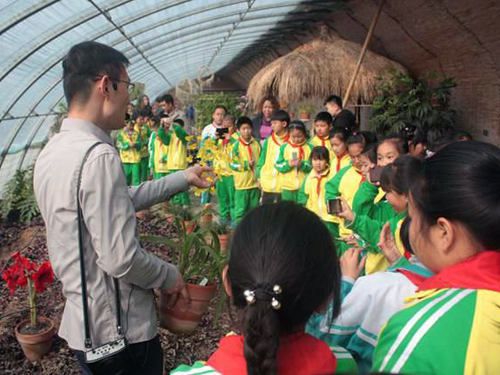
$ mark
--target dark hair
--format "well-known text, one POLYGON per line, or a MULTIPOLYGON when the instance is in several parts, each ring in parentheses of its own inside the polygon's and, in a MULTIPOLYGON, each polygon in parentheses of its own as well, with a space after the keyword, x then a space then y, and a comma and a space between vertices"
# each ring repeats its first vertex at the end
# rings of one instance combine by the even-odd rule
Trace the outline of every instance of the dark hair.
POLYGON ((340 310, 340 286, 341 274, 338 257, 331 235, 318 216, 304 207, 291 202, 283 202, 275 204, 265 204, 249 212, 237 227, 232 241, 227 276, 231 286, 232 298, 234 306, 244 311, 243 322, 244 354, 249 375, 277 374, 277 358, 280 336, 292 333, 300 326, 306 323, 315 310, 332 295, 333 303, 332 319, 336 317, 340 310), (248 304, 244 294, 245 290, 255 291, 256 301, 252 304, 248 304), (271 306, 271 300, 274 296, 282 306, 276 310, 271 306), (272 288, 279 284, 282 293, 275 295, 272 288))
POLYGON ((277 110, 273 112, 271 117, 271 121, 282 121, 286 122, 287 126, 287 128, 290 123, 290 118, 289 113, 283 110, 277 110))
POLYGON ((407 215, 404 219, 401 225, 400 234, 401 241, 405 250, 410 253, 414 254, 413 250, 411 246, 410 239, 409 230, 411 222, 411 217, 407 215))
POLYGON ((462 130, 456 130, 454 136, 454 140, 457 141, 469 141, 473 140, 473 138, 469 132, 462 130))
POLYGON ((321 146, 315 146, 311 152, 310 157, 311 160, 326 160, 328 163, 330 160, 329 150, 325 147, 321 146))
POLYGON ((179 118, 178 119, 174 119, 173 122, 174 123, 178 124, 179 126, 184 127, 185 124, 183 120, 179 118))
POLYGON ((213 113, 215 113, 217 109, 223 109, 227 115, 228 111, 227 108, 223 105, 217 105, 214 109, 213 113))
POLYGON ((99 76, 108 75, 111 81, 118 81, 122 72, 129 64, 129 60, 120 52, 109 46, 93 41, 86 41, 73 46, 63 60, 62 64, 63 70, 63 81, 64 93, 69 107, 75 99, 85 104, 89 99, 93 80, 99 76))
POLYGON ((233 116, 230 114, 226 114, 224 117, 223 121, 230 121, 234 124, 235 123, 235 119, 234 116, 233 116))
POLYGON ((347 144, 349 145, 356 144, 361 144, 366 145, 371 144, 377 142, 377 138, 375 134, 373 132, 367 131, 363 131, 359 132, 355 131, 354 130, 347 140, 347 144))
POLYGON ((335 103, 338 107, 342 109, 343 107, 342 99, 339 96, 335 95, 331 95, 325 100, 324 105, 325 105, 328 103, 335 103))
POLYGON ((251 119, 250 118, 246 116, 239 117, 236 123, 236 127, 238 130, 240 129, 242 125, 246 124, 253 128, 253 124, 251 119))
POLYGON ((410 155, 401 155, 392 163, 385 166, 380 177, 380 182, 382 189, 386 192, 394 192, 398 194, 403 194, 407 195, 410 189, 410 183, 412 178, 412 174, 415 170, 419 166, 420 162, 418 158, 410 155))
POLYGON ((419 169, 415 171, 412 178, 411 193, 415 206, 421 214, 423 223, 427 227, 436 223, 437 219, 441 217, 458 222, 466 226, 474 238, 481 243, 485 250, 500 250, 500 233, 497 226, 500 221, 500 149, 493 145, 487 143, 475 141, 455 142, 446 146, 431 157, 421 162, 419 169))
POLYGON ((302 121, 298 120, 293 120, 295 121, 291 121, 288 127, 288 131, 290 132, 295 129, 298 130, 302 131, 306 138, 306 139, 310 137, 309 136, 307 129, 305 125, 302 121))
POLYGON ((408 144, 412 143, 415 146, 419 144, 427 145, 427 132, 423 127, 414 125, 407 125, 401 130, 400 135, 408 144))
POLYGON ((384 143, 388 142, 393 144, 397 150, 400 156, 408 153, 409 152, 409 148, 408 143, 405 139, 398 135, 387 135, 380 140, 377 145, 376 151, 378 154, 378 147, 384 143))
POLYGON ((352 132, 352 128, 348 127, 346 127, 334 126, 331 130, 330 128, 329 137, 330 139, 335 138, 335 137, 339 139, 343 142, 346 143, 349 137, 351 136, 352 132))
POLYGON ((271 95, 268 95, 263 98, 259 104, 259 112, 263 112, 262 111, 263 106, 266 101, 270 101, 273 106, 273 110, 275 111, 279 109, 280 107, 279 103, 275 97, 271 95))
POLYGON ((163 94, 165 95, 160 96, 157 100, 159 103, 164 102, 172 104, 174 104, 174 99, 172 95, 168 94, 163 94))
POLYGON ((427 141, 427 146, 428 150, 433 152, 437 152, 444 147, 449 144, 455 141, 455 132, 452 127, 443 127, 441 128, 432 128, 428 130, 427 137, 428 143, 427 141))
POLYGON ((326 112, 319 112, 316 116, 314 122, 322 121, 327 123, 330 127, 332 125, 333 119, 330 113, 326 112))
POLYGON ((376 148, 377 144, 376 142, 373 142, 365 144, 361 152, 361 155, 367 156, 369 159, 371 163, 375 164, 377 163, 377 159, 376 148))

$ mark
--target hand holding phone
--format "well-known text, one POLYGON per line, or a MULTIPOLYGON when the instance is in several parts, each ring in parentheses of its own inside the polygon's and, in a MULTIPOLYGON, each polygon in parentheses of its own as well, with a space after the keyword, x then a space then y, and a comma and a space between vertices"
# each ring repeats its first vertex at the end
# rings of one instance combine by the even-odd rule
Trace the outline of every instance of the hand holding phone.
POLYGON ((376 185, 380 184, 381 175, 384 168, 385 167, 377 166, 373 167, 375 168, 370 169, 369 174, 369 180, 372 184, 376 185))
POLYGON ((336 198, 327 201, 327 210, 328 214, 333 215, 338 215, 339 213, 343 212, 342 202, 340 198, 336 198))

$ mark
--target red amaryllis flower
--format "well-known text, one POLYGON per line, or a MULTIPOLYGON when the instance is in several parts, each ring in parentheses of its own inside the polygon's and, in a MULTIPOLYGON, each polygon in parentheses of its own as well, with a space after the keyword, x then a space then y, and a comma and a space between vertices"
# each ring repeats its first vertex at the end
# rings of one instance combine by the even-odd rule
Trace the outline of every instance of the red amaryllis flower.
POLYGON ((45 291, 46 286, 54 281, 54 275, 49 261, 45 261, 47 262, 42 263, 36 272, 32 275, 32 279, 34 282, 36 292, 41 293, 45 291))
POLYGON ((29 272, 34 271, 36 267, 36 265, 34 262, 30 262, 27 258, 23 257, 19 252, 15 252, 12 256, 16 264, 20 270, 25 270, 29 272))
POLYGON ((27 279, 24 270, 16 263, 15 265, 6 269, 2 274, 2 276, 7 283, 7 285, 10 290, 11 296, 15 291, 17 287, 27 287, 27 279))

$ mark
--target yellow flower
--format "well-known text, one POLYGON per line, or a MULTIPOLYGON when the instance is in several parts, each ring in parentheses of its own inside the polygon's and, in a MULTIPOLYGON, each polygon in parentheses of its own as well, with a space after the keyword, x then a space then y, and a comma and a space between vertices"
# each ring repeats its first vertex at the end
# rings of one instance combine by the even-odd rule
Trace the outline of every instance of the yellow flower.
POLYGON ((187 136, 186 139, 187 141, 191 141, 194 140, 193 136, 187 136))

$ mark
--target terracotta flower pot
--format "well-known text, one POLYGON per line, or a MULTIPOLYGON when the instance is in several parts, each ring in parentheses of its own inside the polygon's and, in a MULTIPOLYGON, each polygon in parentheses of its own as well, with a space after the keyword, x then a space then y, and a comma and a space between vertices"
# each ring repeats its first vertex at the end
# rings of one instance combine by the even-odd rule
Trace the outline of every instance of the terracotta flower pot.
POLYGON ((200 226, 204 228, 206 228, 212 226, 213 220, 213 216, 211 213, 208 213, 201 215, 200 222, 200 226))
POLYGON ((299 119, 304 120, 309 120, 310 116, 308 112, 309 111, 304 110, 300 110, 299 113, 299 119))
POLYGON ((223 253, 227 252, 228 248, 229 236, 230 238, 229 234, 219 234, 218 236, 220 244, 221 250, 223 253))
POLYGON ((196 226, 196 222, 186 221, 184 221, 184 224, 186 229, 186 233, 189 234, 193 232, 196 226))
POLYGON ((39 360, 50 350, 55 332, 55 325, 51 319, 43 317, 37 318, 41 322, 48 323, 49 327, 42 332, 34 334, 23 334, 19 332, 20 328, 29 325, 30 321, 28 320, 23 321, 15 327, 15 334, 17 339, 20 344, 23 351, 28 360, 32 362, 39 360))
POLYGON ((172 309, 167 309, 167 304, 170 296, 163 291, 160 292, 160 326, 166 328, 172 332, 188 334, 194 332, 198 326, 202 317, 208 309, 210 303, 216 292, 217 285, 213 283, 203 286, 187 283, 187 287, 191 300, 191 304, 188 309, 183 299, 179 299, 172 309))

